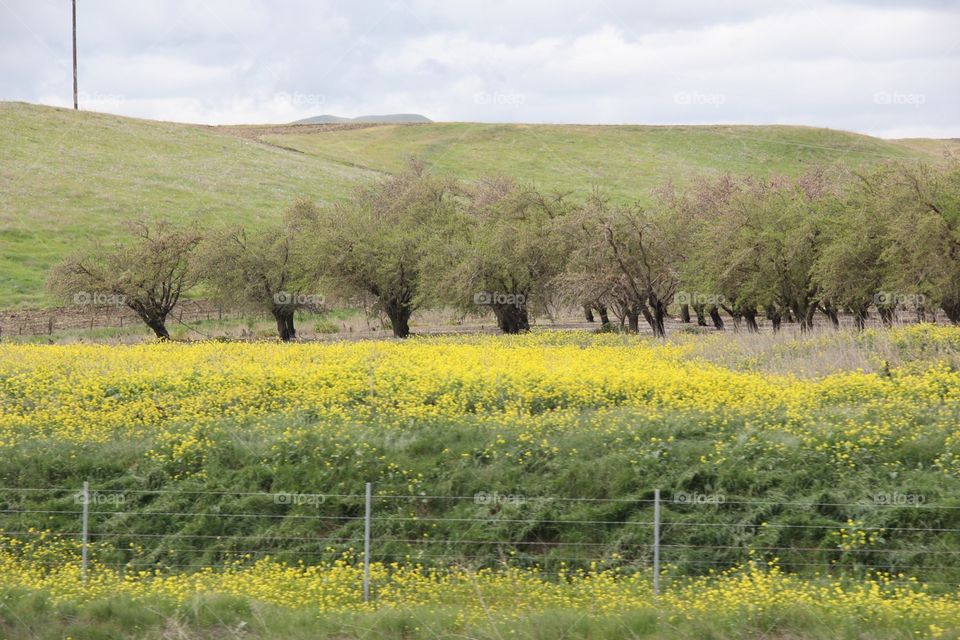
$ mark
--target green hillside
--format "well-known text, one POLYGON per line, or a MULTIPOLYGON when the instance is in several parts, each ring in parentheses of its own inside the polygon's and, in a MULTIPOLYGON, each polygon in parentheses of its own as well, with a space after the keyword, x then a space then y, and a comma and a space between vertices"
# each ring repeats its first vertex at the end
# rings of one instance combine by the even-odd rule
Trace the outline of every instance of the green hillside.
POLYGON ((794 174, 815 163, 871 164, 890 158, 941 158, 945 145, 935 141, 894 142, 833 130, 778 126, 592 126, 441 123, 414 125, 276 125, 260 127, 211 127, 150 121, 18 103, 0 104, 0 307, 49 305, 43 286, 47 268, 73 249, 114 236, 126 218, 158 216, 180 221, 196 220, 205 225, 273 219, 298 195, 326 201, 345 197, 358 180, 401 167, 409 156, 416 155, 438 170, 472 178, 494 173, 507 173, 545 188, 586 192, 597 184, 618 199, 646 199, 651 189, 668 178, 683 183, 695 176, 720 172, 794 174))
POLYGON ((266 135, 262 139, 327 160, 346 161, 379 170, 396 171, 412 153, 436 168, 472 178, 500 171, 545 187, 586 192, 596 184, 608 190, 615 197, 646 200, 651 190, 669 178, 682 183, 695 176, 724 171, 761 174, 795 174, 814 164, 839 162, 856 165, 878 162, 889 158, 936 157, 936 147, 918 148, 853 133, 805 127, 767 126, 613 126, 440 123, 424 126, 386 126, 336 131, 327 135, 279 134, 266 135))
POLYGON ((367 172, 198 126, 149 121, 13 103, 0 103, 0 303, 0 307, 51 302, 43 289, 46 269, 77 246, 110 238, 129 218, 158 216, 180 221, 196 220, 204 224, 221 224, 227 221, 251 222, 263 218, 275 218, 299 194, 323 200, 347 194, 355 180, 365 177, 367 172))

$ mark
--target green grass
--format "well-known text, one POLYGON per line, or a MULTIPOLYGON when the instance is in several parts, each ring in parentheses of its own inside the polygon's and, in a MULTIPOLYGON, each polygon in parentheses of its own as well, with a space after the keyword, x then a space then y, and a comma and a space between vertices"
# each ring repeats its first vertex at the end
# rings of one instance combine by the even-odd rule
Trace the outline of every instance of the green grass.
MULTIPOLYGON (((934 466, 943 444, 936 408, 916 409, 915 440, 879 451, 869 464, 852 469, 839 465, 827 454, 813 456, 778 432, 760 430, 736 414, 724 417, 727 429, 744 436, 728 445, 722 462, 701 463, 714 449, 715 429, 710 418, 690 413, 652 417, 628 409, 612 413, 604 433, 586 429, 547 434, 556 451, 532 447, 523 439, 524 425, 494 431, 471 420, 423 421, 399 431, 378 423, 352 424, 337 435, 323 434, 311 412, 285 419, 229 420, 202 430, 214 444, 206 455, 157 460, 149 454, 152 442, 128 440, 96 445, 59 442, 27 443, 6 450, 0 464, 0 480, 5 487, 58 487, 47 491, 4 493, 0 507, 14 512, 0 516, 0 529, 75 531, 79 523, 72 497, 86 479, 94 490, 125 494, 124 505, 99 507, 92 530, 116 546, 93 553, 96 560, 147 569, 157 563, 222 564, 255 549, 284 562, 332 560, 361 547, 363 521, 319 521, 310 516, 361 516, 362 500, 345 496, 362 494, 364 481, 374 480, 378 495, 408 495, 415 490, 431 497, 377 501, 372 560, 388 562, 405 557, 432 567, 461 562, 469 566, 496 567, 505 556, 513 566, 540 566, 552 573, 561 567, 586 568, 594 560, 629 572, 646 569, 649 526, 577 524, 581 522, 652 522, 653 487, 662 488, 664 500, 665 583, 715 567, 730 567, 750 560, 749 547, 782 549, 756 552, 764 560, 777 556, 784 569, 806 575, 826 570, 857 577, 865 570, 906 571, 923 581, 960 582, 960 563, 955 556, 937 555, 937 549, 960 545, 957 481, 934 466), (883 554, 840 551, 832 535, 852 517, 870 527, 909 528, 882 542, 883 554), (887 508, 870 503, 871 494, 896 492, 921 494, 934 508, 887 508), (481 492, 525 496, 524 503, 493 506, 470 499, 450 500, 443 496, 473 496, 481 492), (323 504, 277 505, 270 493, 326 494, 323 504), (701 506, 677 503, 671 495, 723 493, 725 504, 701 506), (292 442, 282 432, 315 426, 317 430, 292 442), (141 552, 126 551, 129 542, 142 544, 141 552), (934 536, 922 529, 950 529, 934 536), (414 511, 427 521, 409 520, 414 511), (430 545, 416 542, 428 534, 430 545), (244 513, 268 514, 258 519, 244 513)), ((836 434, 847 421, 868 422, 879 417, 852 405, 806 417, 827 434, 836 434)), ((771 423, 787 418, 771 414, 771 423)))
POLYGON ((298 195, 324 201, 346 198, 358 180, 398 169, 414 154, 438 170, 471 179, 502 172, 546 188, 584 193, 598 185, 618 199, 648 199, 650 190, 669 178, 684 184, 695 176, 721 173, 795 174, 816 163, 870 164, 890 158, 940 158, 947 143, 915 140, 898 143, 845 132, 802 127, 513 125, 446 123, 407 126, 391 125, 305 134, 263 133, 247 130, 167 123, 0 101, 0 307, 49 305, 52 301, 43 289, 47 269, 72 250, 117 237, 124 220, 155 216, 181 222, 196 221, 205 226, 274 220, 298 195))
MULTIPOLYGON (((732 410, 708 415, 681 409, 655 411, 610 407, 603 428, 577 428, 591 417, 589 408, 555 425, 544 425, 533 441, 524 420, 496 428, 470 417, 419 420, 400 425, 389 420, 318 417, 313 410, 245 419, 226 417, 198 430, 190 419, 168 425, 183 438, 208 438, 213 444, 202 453, 159 455, 149 436, 98 443, 31 438, 4 448, 0 471, 0 531, 46 530, 75 533, 80 523, 74 493, 87 480, 93 491, 125 495, 123 505, 100 504, 92 511, 93 561, 140 570, 161 566, 223 565, 247 554, 293 564, 356 556, 363 537, 361 492, 365 481, 374 480, 377 494, 371 558, 440 568, 454 563, 472 567, 539 566, 546 572, 587 567, 593 562, 628 573, 648 571, 652 488, 663 490, 663 587, 673 589, 688 577, 755 559, 778 558, 781 567, 812 579, 825 572, 855 580, 869 570, 904 573, 930 583, 930 592, 951 592, 960 578, 960 477, 936 464, 957 422, 956 401, 928 400, 900 408, 849 397, 799 416, 772 409, 759 418, 732 410), (850 465, 839 463, 833 452, 845 451, 849 426, 886 421, 898 428, 887 440, 864 444, 850 465), (873 547, 841 550, 833 533, 851 519, 886 531, 873 547), (895 492, 923 495, 928 508, 878 506, 872 496, 895 492), (799 420, 822 435, 823 447, 804 445, 777 425, 799 420), (725 495, 724 504, 699 506, 670 500, 676 492, 725 495), (269 493, 325 494, 323 504, 279 505, 269 493), (525 503, 492 505, 469 499, 478 492, 524 495, 525 503), (724 455, 711 457, 722 439, 724 455)), ((287 611, 253 601, 210 593, 181 605, 156 599, 59 602, 21 585, 0 584, 0 638, 243 637, 282 638, 621 638, 917 638, 890 620, 861 622, 839 613, 781 605, 759 617, 677 621, 651 608, 594 617, 571 611, 529 611, 512 621, 458 623, 454 608, 383 609, 370 613, 319 614, 309 610, 287 611)), ((872 355, 905 370, 956 370, 960 332, 950 329, 936 332, 809 335, 794 341, 786 337, 718 338, 689 357, 720 359, 735 369, 762 372, 805 359, 822 362, 821 375, 860 367, 861 356, 872 355)), ((6 392, 15 399, 23 390, 17 379, 6 378, 6 392)))
POLYGON ((895 158, 917 158, 924 152, 892 142, 847 132, 806 127, 768 126, 609 126, 437 123, 417 126, 387 126, 331 132, 323 135, 310 134, 266 135, 264 139, 331 161, 349 162, 380 171, 396 172, 414 154, 439 170, 472 179, 497 173, 508 174, 548 189, 586 193, 596 185, 618 198, 648 200, 650 191, 670 179, 682 184, 696 177, 729 171, 737 174, 796 175, 812 165, 838 163, 858 166, 895 158))
POLYGON ((719 623, 708 618, 675 620, 667 613, 652 609, 593 615, 564 610, 520 611, 514 620, 458 621, 458 608, 433 606, 354 613, 322 613, 278 607, 233 596, 210 594, 179 604, 156 598, 143 599, 113 598, 81 602, 54 602, 47 594, 18 587, 0 592, 0 637, 9 640, 40 640, 70 638, 77 640, 165 639, 196 640, 213 638, 299 640, 329 639, 346 640, 468 638, 476 640, 502 640, 507 637, 528 640, 619 640, 623 638, 721 640, 756 638, 802 640, 828 637, 842 640, 917 638, 907 623, 895 624, 878 620, 869 622, 787 604, 775 607, 768 615, 719 623))
POLYGON ((325 201, 345 196, 357 180, 366 177, 368 172, 216 132, 212 128, 157 122, 11 103, 0 103, 0 244, 0 307, 51 302, 43 290, 46 268, 76 248, 118 236, 124 221, 141 217, 164 218, 180 222, 195 221, 208 226, 276 219, 298 195, 325 201))

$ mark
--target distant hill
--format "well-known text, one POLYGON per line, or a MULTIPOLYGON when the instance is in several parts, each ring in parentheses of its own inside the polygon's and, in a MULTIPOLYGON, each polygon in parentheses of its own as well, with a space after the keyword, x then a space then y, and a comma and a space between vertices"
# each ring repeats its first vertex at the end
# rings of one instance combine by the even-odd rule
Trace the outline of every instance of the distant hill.
POLYGON ((352 122, 353 118, 342 117, 328 114, 324 114, 303 119, 292 122, 291 124, 335 124, 352 122))
POLYGON ((813 164, 836 163, 859 167, 892 159, 941 161, 945 151, 960 151, 956 141, 920 139, 893 141, 842 131, 797 126, 613 126, 435 123, 412 126, 363 122, 216 127, 162 122, 20 103, 0 102, 0 308, 52 304, 43 287, 48 268, 67 254, 93 243, 108 241, 122 232, 124 219, 158 215, 175 222, 193 221, 208 227, 276 221, 297 196, 327 202, 347 199, 359 182, 401 169, 413 154, 435 170, 470 180, 502 172, 546 189, 586 196, 595 185, 617 201, 648 201, 652 189, 669 179, 685 185, 697 177, 727 171, 737 174, 795 175, 813 164))
POLYGON ((419 114, 398 114, 376 115, 369 115, 352 118, 325 114, 296 121, 291 124, 335 124, 355 122, 382 124, 428 123, 433 122, 428 118, 419 114))

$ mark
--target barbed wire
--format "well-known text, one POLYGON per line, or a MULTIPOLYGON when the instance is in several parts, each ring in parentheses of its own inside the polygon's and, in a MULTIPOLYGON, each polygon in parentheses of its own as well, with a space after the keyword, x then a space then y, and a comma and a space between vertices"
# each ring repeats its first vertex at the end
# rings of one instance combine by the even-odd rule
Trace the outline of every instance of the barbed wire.
MULTIPOLYGON (((804 547, 776 546, 684 544, 660 544, 662 550, 682 549, 730 551, 742 553, 762 552, 766 553, 853 554, 898 554, 952 556, 960 555, 960 550, 885 547, 881 548, 804 547)), ((606 547, 614 554, 619 550, 653 550, 653 543, 614 542, 527 541, 495 539, 491 540, 470 539, 398 538, 378 538, 379 545, 402 544, 433 546, 457 545, 512 547, 606 547)), ((248 539, 313 543, 360 543, 357 537, 303 536, 278 536, 270 534, 225 535, 172 533, 158 534, 131 532, 91 532, 90 537, 100 544, 107 538, 132 539, 143 538, 152 539, 189 539, 230 541, 248 539)), ((244 550, 226 549, 206 549, 207 552, 222 554, 272 553, 291 553, 324 555, 338 550, 308 552, 299 547, 270 547, 244 550)), ((73 537, 82 535, 81 531, 18 531, 0 530, 0 535, 6 536, 59 537, 73 537)), ((193 547, 164 547, 161 551, 198 552, 205 549, 193 547)), ((402 555, 417 554, 421 551, 405 551, 402 555)), ((567 558, 579 560, 590 559, 580 556, 567 558)), ((551 554, 550 560, 563 559, 551 554)), ((462 554, 451 557, 471 557, 462 554)), ((129 551, 118 547, 116 551, 129 551)), ((490 557, 486 554, 479 557, 490 557)))
MULTIPOLYGON (((960 528, 950 527, 926 527, 874 526, 857 523, 803 524, 771 522, 719 522, 675 520, 663 520, 661 527, 703 527, 835 530, 855 529, 861 531, 950 533, 960 533, 960 528)), ((511 518, 494 516, 482 517, 467 517, 376 515, 371 520, 381 523, 393 522, 515 524, 607 525, 651 527, 654 523, 649 520, 619 520, 532 518, 511 518)), ((92 515, 133 515, 143 518, 156 516, 179 517, 256 518, 303 520, 338 521, 344 522, 365 520, 363 515, 334 515, 290 513, 199 511, 143 511, 90 509, 86 512, 92 515)), ((0 514, 66 515, 81 516, 84 510, 76 509, 36 509, 28 508, 18 509, 6 508, 0 510, 0 514)), ((289 506, 280 502, 279 506, 289 506)))
MULTIPOLYGON (((395 564, 406 562, 430 568, 476 565, 485 569, 531 569, 546 577, 560 577, 587 570, 614 571, 625 575, 651 572, 651 557, 659 555, 664 576, 676 569, 689 578, 716 568, 736 569, 774 555, 778 565, 793 570, 820 569, 815 573, 886 570, 946 578, 960 574, 960 564, 949 565, 960 549, 923 548, 913 535, 906 546, 875 546, 851 548, 818 544, 808 546, 729 544, 718 531, 804 530, 837 532, 943 534, 960 532, 960 527, 945 526, 941 517, 930 526, 884 526, 854 522, 791 522, 721 521, 712 519, 744 513, 735 508, 760 506, 872 510, 880 513, 882 508, 940 510, 948 514, 960 508, 952 504, 897 504, 887 492, 885 501, 839 502, 717 499, 700 503, 684 492, 673 492, 685 499, 573 497, 567 496, 530 497, 512 493, 482 492, 472 495, 382 494, 369 497, 381 504, 380 513, 360 514, 368 496, 356 493, 324 493, 150 489, 35 487, 0 487, 0 491, 23 497, 0 511, 18 524, 12 531, 0 530, 0 536, 43 540, 78 537, 98 566, 130 571, 175 570, 224 570, 271 558, 295 559, 308 566, 336 559, 395 564), (317 535, 286 535, 275 532, 222 534, 117 530, 127 526, 136 528, 157 518, 206 518, 328 523, 314 526, 317 535), (549 526, 552 537, 561 537, 560 527, 616 527, 638 532, 660 531, 660 542, 575 540, 483 539, 482 528, 503 525, 549 526), (152 495, 273 498, 275 507, 269 511, 255 501, 232 505, 237 511, 223 510, 224 502, 198 501, 199 510, 157 510, 95 499, 99 496, 147 496, 152 495), (628 518, 532 516, 523 506, 537 503, 594 504, 601 515, 605 504, 627 505, 628 518), (471 501, 478 507, 505 507, 490 515, 459 509, 448 515, 418 515, 413 507, 406 509, 402 501, 471 501), (24 529, 23 516, 47 516, 61 526, 86 514, 93 525, 85 531, 24 529), (674 532, 692 528, 712 531, 719 544, 662 542, 674 532), (377 527, 374 547, 365 559, 361 536, 343 535, 350 525, 361 522, 377 527), (450 525, 439 537, 417 535, 411 524, 450 525), (47 494, 51 500, 80 500, 75 509, 58 508, 43 502, 47 494), (291 495, 318 499, 312 503, 297 502, 291 495), (572 566, 556 572, 544 571, 559 564, 572 566), (323 507, 327 499, 357 502, 353 505, 335 502, 323 507), (654 517, 656 506, 669 507, 654 517), (458 523, 462 537, 455 537, 458 523)), ((957 587, 960 583, 923 580, 921 585, 957 587)), ((36 566, 48 566, 45 559, 37 558, 36 566)), ((0 546, 16 550, 22 543, 0 546)), ((62 561, 49 561, 49 566, 62 565, 62 561)))

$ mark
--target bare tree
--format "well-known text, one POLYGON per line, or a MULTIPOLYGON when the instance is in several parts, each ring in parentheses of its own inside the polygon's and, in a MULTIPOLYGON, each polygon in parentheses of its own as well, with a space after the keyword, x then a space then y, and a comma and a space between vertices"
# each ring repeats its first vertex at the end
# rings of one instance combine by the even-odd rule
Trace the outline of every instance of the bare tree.
POLYGON ((656 336, 665 336, 665 316, 679 285, 678 264, 684 259, 676 223, 665 209, 644 209, 638 206, 612 206, 596 191, 584 206, 573 218, 571 228, 577 237, 572 264, 578 265, 583 288, 600 285, 620 308, 627 319, 631 330, 637 330, 639 316, 644 318, 656 336))
POLYGON ((68 258, 52 270, 48 282, 49 290, 66 298, 96 300, 101 296, 110 296, 115 303, 125 305, 134 311, 159 339, 166 340, 170 338, 165 319, 184 293, 196 284, 198 275, 192 257, 203 236, 195 229, 176 229, 163 222, 154 223, 134 222, 129 225, 132 238, 130 242, 95 248, 68 258))

